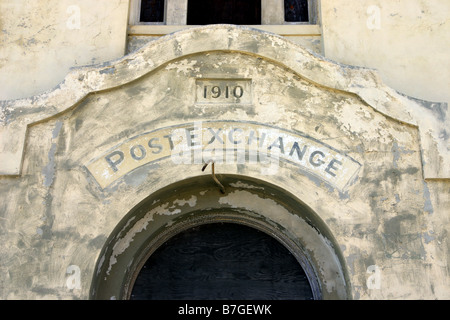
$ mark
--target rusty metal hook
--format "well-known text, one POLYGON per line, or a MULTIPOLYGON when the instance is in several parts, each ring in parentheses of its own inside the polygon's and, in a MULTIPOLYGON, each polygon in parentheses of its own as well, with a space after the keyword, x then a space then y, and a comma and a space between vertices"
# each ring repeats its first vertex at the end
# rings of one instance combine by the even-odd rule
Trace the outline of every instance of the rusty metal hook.
POLYGON ((211 162, 213 164, 211 165, 212 171, 212 176, 214 181, 219 185, 221 193, 224 194, 225 194, 225 189, 223 185, 220 182, 215 175, 214 166, 214 161, 210 159, 210 160, 207 161, 202 168, 202 171, 204 171, 209 163, 211 162))

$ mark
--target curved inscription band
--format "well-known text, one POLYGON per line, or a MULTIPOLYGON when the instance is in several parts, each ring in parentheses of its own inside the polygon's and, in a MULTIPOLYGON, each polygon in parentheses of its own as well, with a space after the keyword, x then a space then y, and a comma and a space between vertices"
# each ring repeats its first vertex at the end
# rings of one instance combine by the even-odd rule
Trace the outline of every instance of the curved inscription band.
POLYGON ((303 134, 259 123, 242 121, 202 121, 157 129, 131 138, 123 142, 99 157, 90 161, 86 166, 88 170, 103 189, 133 170, 146 164, 153 163, 169 158, 175 164, 202 164, 212 160, 216 163, 238 164, 253 163, 261 164, 264 169, 263 174, 276 174, 280 161, 288 162, 313 175, 325 181, 330 185, 343 191, 356 176, 361 166, 357 161, 325 144, 303 134))

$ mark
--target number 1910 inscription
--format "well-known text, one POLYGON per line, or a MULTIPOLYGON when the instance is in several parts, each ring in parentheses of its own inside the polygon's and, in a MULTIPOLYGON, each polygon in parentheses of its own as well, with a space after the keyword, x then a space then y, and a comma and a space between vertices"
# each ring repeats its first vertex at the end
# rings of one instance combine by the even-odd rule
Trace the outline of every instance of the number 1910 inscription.
POLYGON ((222 79, 197 79, 196 84, 197 88, 196 103, 240 103, 247 104, 251 103, 251 79, 232 79, 228 80, 222 79))
POLYGON ((220 98, 223 94, 226 99, 227 99, 231 97, 238 99, 242 97, 244 93, 244 91, 243 87, 239 85, 231 87, 227 85, 224 88, 216 85, 212 86, 205 85, 204 88, 204 96, 205 100, 209 96, 214 99, 220 98))

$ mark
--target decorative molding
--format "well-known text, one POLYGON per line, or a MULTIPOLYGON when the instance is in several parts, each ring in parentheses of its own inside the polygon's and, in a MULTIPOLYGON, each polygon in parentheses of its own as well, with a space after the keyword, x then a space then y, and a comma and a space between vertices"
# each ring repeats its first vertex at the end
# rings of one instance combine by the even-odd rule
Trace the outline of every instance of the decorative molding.
POLYGON ((442 103, 436 104, 440 111, 430 107, 433 103, 411 99, 384 84, 375 70, 345 65, 334 62, 307 50, 281 36, 245 26, 225 25, 210 25, 196 28, 191 28, 167 35, 150 42, 140 49, 119 59, 102 64, 73 69, 57 87, 39 95, 23 99, 0 101, 0 175, 20 175, 26 136, 26 132, 28 127, 60 114, 72 108, 88 94, 117 87, 130 82, 154 70, 163 64, 183 56, 212 51, 227 51, 244 53, 274 61, 294 71, 304 78, 320 86, 355 94, 377 111, 404 124, 419 127, 424 175, 424 179, 450 179, 449 133, 449 121, 446 113, 448 104, 442 103))

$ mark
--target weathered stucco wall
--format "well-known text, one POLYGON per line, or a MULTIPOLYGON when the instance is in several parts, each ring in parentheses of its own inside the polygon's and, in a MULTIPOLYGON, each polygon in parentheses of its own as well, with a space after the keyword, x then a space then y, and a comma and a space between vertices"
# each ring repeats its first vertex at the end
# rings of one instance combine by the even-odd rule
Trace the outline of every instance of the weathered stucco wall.
POLYGON ((395 1, 379 0, 363 0, 359 1, 345 0, 321 0, 321 17, 323 37, 324 55, 329 58, 343 63, 377 69, 384 82, 399 91, 412 97, 431 101, 450 102, 450 94, 448 89, 450 85, 450 63, 448 57, 450 55, 448 43, 450 43, 450 2, 438 0, 399 0, 395 1))
MULTIPOLYGON (((33 299, 88 299, 93 279, 104 262, 101 255, 110 236, 117 235, 119 245, 124 235, 113 231, 137 205, 162 188, 185 179, 210 174, 201 170, 203 161, 182 163, 170 151, 190 151, 214 142, 221 146, 245 147, 251 145, 250 132, 262 139, 263 132, 268 138, 260 148, 274 157, 275 162, 229 160, 215 166, 219 175, 238 175, 263 180, 291 194, 312 210, 337 243, 335 249, 343 258, 342 272, 348 276, 350 288, 345 288, 353 299, 449 299, 449 187, 447 138, 438 134, 448 123, 447 117, 441 119, 425 106, 386 87, 373 71, 336 64, 320 58, 280 37, 250 29, 219 25, 183 31, 152 42, 138 51, 114 62, 74 71, 52 92, 28 99, 2 102, 2 133, 25 141, 18 174, 0 177, 0 214, 0 297, 6 299, 20 298, 33 299), (438 162, 427 162, 430 150, 437 153, 438 162), (163 130, 170 130, 175 135, 171 143, 163 130), (221 86, 221 95, 212 87, 221 86), (435 133, 428 126, 434 123, 435 133), (169 157, 158 157, 168 152, 169 157)), ((161 203, 153 214, 171 217, 207 198, 209 189, 194 198, 181 196, 170 205, 161 203)), ((250 197, 235 196, 234 189, 227 189, 216 201, 230 209, 241 203, 251 208, 250 197)), ((266 218, 279 219, 278 223, 294 234, 300 217, 286 218, 266 212, 268 208, 258 207, 266 218)), ((334 281, 330 278, 323 286, 324 292, 334 292, 334 281)), ((242 190, 259 187, 235 183, 242 190)), ((135 234, 149 232, 143 223, 135 234)), ((127 248, 123 246, 114 249, 119 255, 127 248)))
POLYGON ((0 100, 28 97, 51 89, 61 82, 72 67, 96 64, 122 57, 125 53, 128 12, 128 0, 97 1, 79 0, 75 1, 69 0, 0 0, 0 84, 0 100))
MULTIPOLYGON (((450 102, 448 48, 450 30, 448 17, 450 9, 448 2, 439 0, 368 1, 330 0, 320 0, 318 14, 321 32, 313 32, 314 36, 308 36, 309 31, 300 36, 288 31, 286 37, 309 49, 341 63, 377 69, 384 82, 398 91, 413 97, 434 102, 450 102)), ((60 83, 71 67, 95 64, 122 57, 126 52, 129 0, 104 1, 70 0, 33 1, 19 0, 0 0, 0 23, 2 35, 0 39, 0 100, 28 97, 49 90, 60 83)), ((150 38, 136 36, 143 31, 131 28, 128 52, 132 51, 150 38)), ((286 33, 286 25, 276 32, 286 33)))

